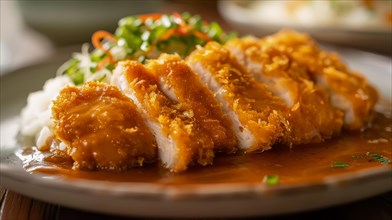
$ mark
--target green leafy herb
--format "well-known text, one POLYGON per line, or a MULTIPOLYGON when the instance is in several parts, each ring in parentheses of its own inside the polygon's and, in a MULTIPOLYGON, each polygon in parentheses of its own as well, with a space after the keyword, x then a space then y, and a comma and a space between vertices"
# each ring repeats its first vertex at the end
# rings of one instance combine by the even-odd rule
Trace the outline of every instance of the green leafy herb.
POLYGON ((344 168, 349 167, 349 164, 345 162, 333 162, 331 165, 332 168, 344 168))
POLYGON ((264 175, 263 182, 264 184, 269 185, 278 185, 280 181, 280 179, 278 175, 266 175, 265 177, 264 175))
POLYGON ((390 159, 386 157, 379 154, 368 152, 365 154, 370 157, 371 157, 379 162, 384 165, 390 164, 391 163, 390 159))

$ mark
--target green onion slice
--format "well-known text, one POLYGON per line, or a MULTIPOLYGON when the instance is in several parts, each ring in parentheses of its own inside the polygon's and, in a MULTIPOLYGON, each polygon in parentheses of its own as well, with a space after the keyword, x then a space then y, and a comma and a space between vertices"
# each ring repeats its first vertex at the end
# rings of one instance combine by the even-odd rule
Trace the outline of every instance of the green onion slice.
POLYGON ((390 159, 382 155, 374 153, 368 152, 365 154, 370 157, 371 157, 376 160, 380 163, 384 165, 390 164, 391 163, 390 159))
POLYGON ((331 165, 332 168, 344 168, 349 167, 349 164, 345 162, 333 162, 331 165))
POLYGON ((272 186, 274 185, 278 185, 280 181, 280 179, 278 175, 266 175, 265 177, 264 175, 263 182, 264 184, 272 186))

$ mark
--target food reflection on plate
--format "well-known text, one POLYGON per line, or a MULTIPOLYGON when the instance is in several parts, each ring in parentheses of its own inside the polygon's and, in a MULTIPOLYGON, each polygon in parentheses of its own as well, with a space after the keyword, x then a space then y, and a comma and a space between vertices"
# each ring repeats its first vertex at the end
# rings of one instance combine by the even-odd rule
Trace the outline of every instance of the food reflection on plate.
POLYGON ((326 177, 381 167, 390 167, 391 151, 390 147, 391 119, 374 109, 378 99, 378 92, 360 74, 348 68, 337 54, 324 51, 306 34, 285 30, 264 38, 246 37, 239 38, 233 34, 223 32, 217 23, 207 23, 197 16, 175 13, 170 15, 154 14, 127 17, 121 20, 118 28, 114 34, 99 30, 91 37, 95 49, 90 53, 86 45, 59 69, 59 74, 56 78, 48 80, 42 91, 31 94, 21 116, 22 120, 21 135, 34 137, 36 147, 28 147, 18 152, 19 157, 25 160, 25 168, 30 172, 43 172, 85 178, 105 179, 121 181, 162 182, 168 175, 173 177, 168 183, 179 183, 183 180, 213 182, 264 182, 268 185, 314 181, 323 181, 326 177), (221 177, 208 179, 209 173, 221 177))

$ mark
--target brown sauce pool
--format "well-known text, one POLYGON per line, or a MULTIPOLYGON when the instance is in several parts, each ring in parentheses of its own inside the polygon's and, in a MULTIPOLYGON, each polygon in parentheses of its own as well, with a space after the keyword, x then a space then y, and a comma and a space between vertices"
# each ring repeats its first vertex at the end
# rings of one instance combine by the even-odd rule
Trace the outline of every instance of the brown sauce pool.
POLYGON ((64 161, 48 153, 43 153, 32 147, 28 147, 18 152, 18 156, 23 160, 25 169, 29 172, 53 175, 69 179, 82 178, 80 179, 103 180, 119 182, 155 183, 166 185, 181 186, 200 184, 239 183, 248 184, 261 183, 265 175, 278 175, 280 179, 280 184, 295 184, 319 182, 327 177, 350 174, 359 171, 385 167, 392 170, 392 165, 388 160, 392 160, 392 121, 391 116, 378 113, 371 128, 361 132, 345 132, 334 138, 323 143, 294 146, 290 149, 288 146, 275 145, 272 150, 257 154, 235 155, 217 155, 213 165, 205 167, 194 166, 182 173, 171 173, 156 164, 140 168, 134 168, 124 172, 96 171, 86 171, 72 170, 72 161, 64 161), (334 162, 345 162, 349 166, 344 168, 335 168, 330 166, 334 162), (367 153, 380 155, 387 159, 387 163, 373 157, 367 153))

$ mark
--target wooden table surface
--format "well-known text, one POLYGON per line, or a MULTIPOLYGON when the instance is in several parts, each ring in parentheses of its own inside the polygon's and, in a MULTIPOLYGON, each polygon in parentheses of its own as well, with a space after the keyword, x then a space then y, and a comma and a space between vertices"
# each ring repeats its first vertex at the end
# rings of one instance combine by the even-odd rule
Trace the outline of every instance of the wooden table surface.
MULTIPOLYGON (((0 220, 59 220, 78 219, 89 220, 112 219, 116 220, 129 219, 141 219, 137 217, 122 217, 92 213, 65 207, 55 204, 48 203, 27 197, 0 187, 0 201, 1 205, 0 216, 0 220)), ((299 219, 303 220, 326 219, 355 219, 384 220, 392 220, 392 191, 387 193, 363 200, 335 207, 328 208, 307 212, 288 215, 265 218, 254 217, 248 219, 264 219, 283 220, 288 219, 292 220, 299 219)), ((153 218, 144 218, 148 220, 153 218)))

